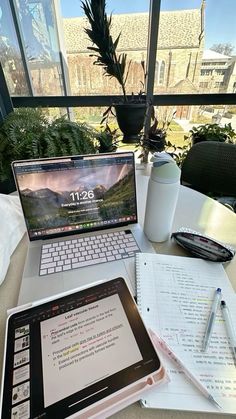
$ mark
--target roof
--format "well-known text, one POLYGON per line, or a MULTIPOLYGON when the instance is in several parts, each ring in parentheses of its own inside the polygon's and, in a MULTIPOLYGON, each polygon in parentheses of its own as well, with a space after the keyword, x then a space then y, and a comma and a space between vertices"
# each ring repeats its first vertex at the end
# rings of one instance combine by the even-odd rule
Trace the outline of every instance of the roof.
POLYGON ((232 58, 231 56, 228 56, 217 52, 209 49, 210 50, 206 50, 203 52, 203 56, 202 59, 205 60, 228 60, 232 58))
POLYGON ((196 92, 198 91, 196 87, 192 82, 192 81, 187 78, 179 81, 173 86, 172 86, 170 90, 171 92, 180 93, 191 93, 196 92))
MULTIPOLYGON (((160 23, 158 47, 165 49, 169 48, 182 47, 188 48, 199 47, 199 36, 201 32, 201 9, 192 9, 190 10, 168 11, 161 12, 160 17, 160 23)), ((118 50, 146 50, 148 39, 148 31, 149 13, 134 13, 128 14, 112 15, 112 27, 111 31, 114 38, 121 32, 118 50)), ((77 18, 67 18, 63 19, 65 41, 65 45, 67 53, 88 52, 87 48, 89 44, 88 37, 84 31, 84 27, 88 26, 86 17, 79 17, 77 18)))

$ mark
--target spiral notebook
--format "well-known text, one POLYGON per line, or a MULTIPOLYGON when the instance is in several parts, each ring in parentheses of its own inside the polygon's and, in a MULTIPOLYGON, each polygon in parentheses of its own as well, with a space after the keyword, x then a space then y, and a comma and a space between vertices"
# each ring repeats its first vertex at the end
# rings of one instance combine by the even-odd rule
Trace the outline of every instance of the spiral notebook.
MULTIPOLYGON (((139 253, 136 257, 137 300, 140 311, 145 324, 165 340, 174 352, 211 392, 214 397, 222 407, 222 413, 236 414, 236 370, 221 311, 218 311, 208 351, 203 354, 202 349, 202 342, 214 292, 217 287, 221 287, 223 297, 229 307, 233 323, 236 324, 236 296, 222 264, 194 258, 164 255, 139 253)), ((149 392, 142 401, 143 407, 166 409, 219 413, 218 409, 203 396, 186 378, 173 362, 160 353, 159 355, 162 359, 170 379, 169 383, 155 391, 149 392)))

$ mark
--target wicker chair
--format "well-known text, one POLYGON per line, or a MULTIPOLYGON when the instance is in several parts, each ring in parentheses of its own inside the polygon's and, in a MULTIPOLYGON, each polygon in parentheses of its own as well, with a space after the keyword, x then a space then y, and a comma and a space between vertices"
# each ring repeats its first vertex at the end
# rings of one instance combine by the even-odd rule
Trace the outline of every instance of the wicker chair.
POLYGON ((236 212, 236 145, 212 141, 206 141, 195 144, 188 153, 182 167, 181 182, 184 185, 213 197, 236 212))

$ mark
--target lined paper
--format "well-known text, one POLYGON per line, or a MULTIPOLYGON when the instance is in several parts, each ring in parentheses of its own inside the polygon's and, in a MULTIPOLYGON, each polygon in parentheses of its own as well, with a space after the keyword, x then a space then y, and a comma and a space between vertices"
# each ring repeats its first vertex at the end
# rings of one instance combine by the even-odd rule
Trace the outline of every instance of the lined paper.
MULTIPOLYGON (((138 253, 136 257, 137 291, 138 304, 145 324, 164 339, 174 352, 208 389, 223 408, 222 412, 236 414, 236 367, 230 347, 223 318, 219 308, 207 353, 202 353, 202 347, 203 339, 210 310, 215 291, 218 287, 222 289, 222 299, 227 301, 234 324, 236 325, 236 296, 223 267, 220 263, 210 262, 199 259, 175 256, 138 253)), ((168 409, 175 409, 214 412, 220 412, 217 408, 205 398, 198 391, 175 366, 170 360, 160 353, 161 357, 170 377, 170 383, 150 393, 142 403, 148 407, 168 409)))

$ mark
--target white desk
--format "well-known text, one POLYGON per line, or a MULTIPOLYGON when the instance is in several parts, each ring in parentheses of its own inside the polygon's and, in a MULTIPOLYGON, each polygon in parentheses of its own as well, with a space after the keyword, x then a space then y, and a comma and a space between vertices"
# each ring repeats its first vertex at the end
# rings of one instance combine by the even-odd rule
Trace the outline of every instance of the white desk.
MULTIPOLYGON (((213 200, 195 191, 181 186, 173 227, 173 231, 183 226, 192 228, 231 245, 236 248, 236 215, 225 207, 213 200)), ((27 247, 27 237, 25 235, 12 256, 11 264, 8 271, 6 278, 0 287, 0 365, 2 365, 2 358, 5 327, 6 313, 7 309, 16 306, 27 247)), ((226 418, 226 415, 220 414, 184 413, 180 411, 141 409, 138 403, 136 403, 113 416, 113 418, 126 419, 143 419, 147 418, 172 419, 221 419, 226 418)), ((143 171, 137 171, 138 203, 140 224, 142 225, 145 208, 145 201, 148 179, 143 171)), ((188 255, 184 250, 170 240, 161 244, 155 244, 154 246, 157 252, 162 253, 178 255, 188 255)), ((236 256, 225 268, 236 291, 236 256)))

